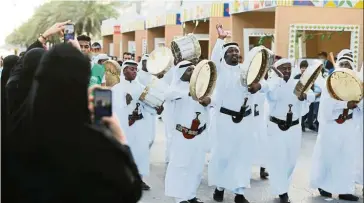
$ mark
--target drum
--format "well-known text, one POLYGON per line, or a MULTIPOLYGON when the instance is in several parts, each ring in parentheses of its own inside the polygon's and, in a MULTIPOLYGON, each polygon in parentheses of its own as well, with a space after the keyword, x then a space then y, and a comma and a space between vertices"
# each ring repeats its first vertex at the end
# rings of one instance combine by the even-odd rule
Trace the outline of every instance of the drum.
POLYGON ((274 61, 274 54, 268 49, 263 46, 257 46, 259 47, 255 47, 249 51, 242 65, 242 71, 240 76, 241 82, 243 86, 247 87, 253 83, 259 82, 262 78, 263 79, 268 70, 273 63, 274 61))
POLYGON ((211 61, 207 60, 203 60, 196 65, 191 77, 190 81, 190 85, 189 87, 191 96, 194 100, 198 101, 203 98, 206 97, 211 96, 214 90, 216 84, 217 76, 217 70, 215 64, 211 61))
POLYGON ((164 94, 165 96, 165 90, 168 86, 164 81, 154 77, 151 82, 151 83, 146 86, 141 94, 139 98, 139 100, 143 102, 149 106, 153 108, 157 108, 163 105, 163 104, 165 100, 164 94))
POLYGON ((335 71, 330 74, 327 79, 326 83, 327 89, 331 97, 337 100, 344 101, 358 101, 358 102, 362 99, 363 93, 363 83, 353 70, 345 68, 336 68, 335 71))
POLYGON ((172 41, 171 43, 171 47, 174 58, 174 63, 175 65, 184 60, 188 60, 190 61, 194 59, 199 59, 201 55, 201 48, 199 42, 195 36, 191 33, 190 34, 172 41))
POLYGON ((120 82, 121 67, 120 66, 117 62, 112 60, 108 60, 103 63, 104 65, 105 70, 105 74, 106 86, 111 87, 112 87, 120 82))
POLYGON ((300 97, 303 93, 307 93, 308 91, 312 86, 318 77, 321 73, 322 67, 322 62, 318 60, 313 61, 313 65, 307 68, 303 74, 301 75, 300 79, 296 85, 294 90, 294 94, 298 97, 300 97))
POLYGON ((157 47, 153 52, 149 54, 149 58, 147 60, 147 68, 148 72, 154 75, 157 75, 164 74, 173 66, 173 62, 174 58, 173 57, 172 52, 169 48, 165 47, 157 47))

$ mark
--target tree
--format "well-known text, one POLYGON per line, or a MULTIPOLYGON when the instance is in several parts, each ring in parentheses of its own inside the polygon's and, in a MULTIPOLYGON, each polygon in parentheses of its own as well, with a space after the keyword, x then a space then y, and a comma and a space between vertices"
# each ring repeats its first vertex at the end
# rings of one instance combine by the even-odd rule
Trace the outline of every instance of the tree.
MULTIPOLYGON (((32 17, 26 22, 16 29, 5 39, 8 44, 21 45, 29 45, 37 38, 39 34, 44 32, 47 28, 51 27, 55 23, 70 20, 75 24, 75 29, 76 35, 80 35, 84 33, 94 36, 99 36, 101 32, 101 24, 103 20, 110 18, 117 18, 119 14, 117 8, 121 7, 121 2, 102 3, 95 1, 50 1, 45 3, 36 9, 32 17)), ((59 37, 54 37, 48 40, 52 43, 56 43, 60 41, 59 37)))

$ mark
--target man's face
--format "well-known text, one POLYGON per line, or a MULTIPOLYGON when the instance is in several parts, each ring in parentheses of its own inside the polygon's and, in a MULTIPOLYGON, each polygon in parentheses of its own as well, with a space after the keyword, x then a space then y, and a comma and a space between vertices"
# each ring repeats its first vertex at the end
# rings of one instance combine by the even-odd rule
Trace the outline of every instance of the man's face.
POLYGON ((148 72, 147 67, 147 60, 143 60, 142 63, 142 70, 146 72, 148 72))
POLYGON ((126 66, 123 71, 123 73, 125 77, 125 79, 129 81, 133 81, 136 77, 137 75, 137 66, 126 66))
POLYGON ((84 54, 89 54, 90 50, 91 52, 90 47, 90 42, 86 41, 79 41, 80 46, 81 50, 84 54))
POLYGON ((95 48, 94 47, 93 52, 98 53, 102 50, 99 48, 95 48))
POLYGON ((347 61, 343 61, 339 63, 339 67, 341 68, 345 68, 352 69, 352 68, 351 64, 347 61))
POLYGON ((125 54, 123 57, 123 59, 124 61, 129 60, 133 59, 132 58, 132 56, 130 55, 125 54))
POLYGON ((190 66, 190 68, 189 66, 181 77, 181 80, 187 82, 189 82, 193 72, 194 68, 194 66, 190 66))
POLYGON ((238 65, 239 63, 239 51, 238 49, 234 47, 230 47, 226 52, 224 58, 227 64, 230 65, 238 65))
POLYGON ((283 75, 283 79, 286 81, 288 81, 291 75, 291 65, 290 63, 286 63, 284 64, 283 64, 277 67, 277 68, 283 75))
POLYGON ((326 57, 323 55, 319 55, 318 58, 322 60, 326 60, 326 57))
POLYGON ((308 67, 303 66, 301 67, 300 68, 301 74, 303 74, 307 68, 308 67))

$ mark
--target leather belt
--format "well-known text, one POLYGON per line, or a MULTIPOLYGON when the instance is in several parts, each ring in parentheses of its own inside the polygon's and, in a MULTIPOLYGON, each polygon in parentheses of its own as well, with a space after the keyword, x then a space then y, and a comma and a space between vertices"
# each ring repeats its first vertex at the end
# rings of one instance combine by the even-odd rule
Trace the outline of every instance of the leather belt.
POLYGON ((291 127, 299 124, 299 119, 298 119, 294 121, 293 120, 289 126, 286 121, 282 120, 272 116, 270 116, 270 121, 278 125, 278 126, 282 131, 286 131, 287 130, 291 127))
POLYGON ((220 109, 220 113, 221 113, 232 116, 232 119, 234 123, 240 123, 243 119, 245 117, 249 116, 252 112, 252 110, 250 109, 244 111, 244 107, 242 107, 240 112, 238 112, 222 107, 220 109))
POLYGON ((192 136, 196 136, 202 133, 206 128, 206 124, 205 124, 197 130, 192 130, 189 128, 183 126, 179 124, 176 125, 176 130, 183 133, 187 133, 187 134, 192 136))

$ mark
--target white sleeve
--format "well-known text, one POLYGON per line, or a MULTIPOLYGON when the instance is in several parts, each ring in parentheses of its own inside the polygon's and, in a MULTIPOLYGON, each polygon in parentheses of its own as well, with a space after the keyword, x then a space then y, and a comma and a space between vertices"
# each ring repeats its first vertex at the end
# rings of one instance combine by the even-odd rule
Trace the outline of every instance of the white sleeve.
POLYGON ((102 83, 106 83, 106 82, 105 73, 102 79, 102 83))
POLYGON ((214 65, 220 64, 221 54, 223 47, 224 43, 225 44, 224 40, 218 38, 215 44, 211 54, 211 61, 212 61, 216 64, 214 65))

